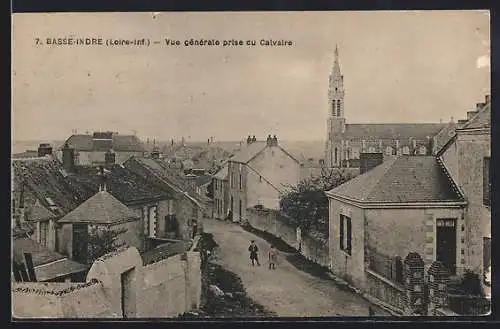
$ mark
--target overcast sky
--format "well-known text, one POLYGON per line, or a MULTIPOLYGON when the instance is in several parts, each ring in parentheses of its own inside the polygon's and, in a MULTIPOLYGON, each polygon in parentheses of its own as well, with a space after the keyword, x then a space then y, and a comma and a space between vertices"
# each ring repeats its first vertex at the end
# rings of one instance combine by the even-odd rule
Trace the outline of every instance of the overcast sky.
POLYGON ((162 13, 153 17, 152 13, 85 13, 17 14, 13 16, 13 136, 15 140, 66 139, 75 128, 79 131, 110 130, 128 134, 135 130, 140 137, 166 139, 192 136, 191 140, 206 140, 210 135, 219 140, 238 140, 249 134, 265 136, 270 132, 288 140, 323 140, 326 132, 328 76, 332 67, 335 44, 339 45, 340 63, 345 82, 345 115, 349 123, 404 122, 439 122, 440 118, 446 121, 452 116, 458 121, 490 91, 489 53, 490 49, 489 13, 482 11, 422 11, 418 12, 344 12, 162 13), (71 35, 81 37, 149 38, 153 41, 168 37, 182 41, 187 38, 224 39, 284 39, 293 41, 292 47, 185 47, 169 48, 165 46, 127 47, 36 46, 33 38, 62 37, 71 35))

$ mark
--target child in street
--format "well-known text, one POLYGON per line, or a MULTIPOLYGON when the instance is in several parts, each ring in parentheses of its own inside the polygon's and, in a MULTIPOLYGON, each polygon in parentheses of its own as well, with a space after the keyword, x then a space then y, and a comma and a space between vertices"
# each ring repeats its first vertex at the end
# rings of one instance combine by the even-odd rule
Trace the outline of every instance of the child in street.
POLYGON ((277 258, 277 254, 276 250, 272 244, 269 251, 269 269, 275 269, 276 260, 277 258))

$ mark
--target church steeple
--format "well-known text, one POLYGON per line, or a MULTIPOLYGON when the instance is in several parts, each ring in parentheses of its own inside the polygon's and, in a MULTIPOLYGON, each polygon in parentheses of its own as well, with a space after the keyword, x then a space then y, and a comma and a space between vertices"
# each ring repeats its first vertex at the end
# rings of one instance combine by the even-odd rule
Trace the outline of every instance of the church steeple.
POLYGON ((329 116, 331 117, 344 118, 344 95, 343 76, 341 72, 339 60, 339 50, 336 44, 334 55, 334 61, 331 73, 329 79, 329 116))

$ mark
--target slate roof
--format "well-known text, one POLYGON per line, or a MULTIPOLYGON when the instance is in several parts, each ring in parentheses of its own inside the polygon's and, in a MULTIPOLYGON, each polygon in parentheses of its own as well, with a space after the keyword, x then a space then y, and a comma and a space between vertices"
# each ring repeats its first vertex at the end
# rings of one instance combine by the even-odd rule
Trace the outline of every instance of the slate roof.
POLYGON ((257 141, 247 145, 246 145, 233 155, 229 160, 229 161, 246 164, 258 154, 264 150, 267 146, 266 142, 258 141, 257 141))
POLYGON ((24 257, 23 253, 27 252, 31 253, 37 281, 45 281, 72 274, 81 272, 87 269, 85 265, 75 262, 56 252, 52 251, 29 238, 23 237, 13 239, 13 260, 19 263, 24 263, 24 257))
MULTIPOLYGON (((267 142, 257 141, 243 147, 231 157, 227 160, 230 161, 245 164, 247 164, 267 147, 267 142)), ((294 156, 278 145, 277 147, 280 149, 291 158, 298 163, 301 163, 294 156)))
POLYGON ((74 148, 77 151, 101 151, 106 152, 111 148, 117 152, 145 152, 144 148, 141 141, 136 136, 132 135, 126 135, 112 134, 112 143, 105 140, 94 140, 92 135, 73 135, 69 137, 66 141, 70 147, 74 148))
POLYGON ((201 207, 201 201, 194 196, 195 194, 192 188, 181 174, 170 168, 166 162, 160 159, 155 159, 139 157, 132 157, 123 164, 125 168, 126 168, 140 176, 148 182, 153 183, 161 188, 166 190, 177 196, 181 195, 185 196, 197 205, 201 207))
MULTIPOLYGON (((129 205, 133 203, 139 203, 150 200, 164 200, 173 198, 173 194, 160 188, 151 182, 146 180, 122 165, 115 165, 105 170, 105 182, 107 191, 123 203, 129 205)), ((98 167, 78 166, 75 174, 68 176, 68 180, 74 182, 75 185, 85 186, 86 189, 92 191, 92 195, 98 192, 100 184, 103 182, 101 177, 98 175, 99 171, 98 167)))
POLYGON ((36 222, 37 221, 43 221, 51 219, 55 219, 59 217, 56 215, 41 204, 39 200, 36 200, 35 204, 31 206, 28 207, 27 212, 27 220, 36 222))
POLYGON ((477 114, 476 114, 461 127, 460 130, 471 129, 486 128, 490 128, 491 126, 491 103, 487 103, 484 107, 479 110, 477 114))
POLYGON ((59 220, 60 223, 80 223, 103 224, 117 224, 126 221, 139 219, 139 217, 131 210, 108 192, 106 191, 100 191, 59 220))
POLYGON ((185 181, 184 177, 178 172, 169 167, 167 163, 161 159, 157 159, 138 157, 133 157, 124 162, 125 167, 149 181, 157 181, 167 188, 171 189, 173 191, 188 191, 190 188, 189 184, 185 181))
POLYGON ((226 163, 213 177, 220 180, 227 180, 228 178, 228 166, 226 163))
POLYGON ((368 203, 404 203, 427 202, 439 202, 443 201, 454 202, 462 202, 463 198, 451 179, 447 176, 445 168, 439 163, 438 159, 432 156, 401 156, 386 161, 364 174, 360 175, 333 189, 327 192, 327 194, 356 200, 356 201, 368 203))
POLYGON ((15 193, 19 193, 22 184, 24 187, 25 206, 33 205, 38 199, 42 206, 50 210, 57 215, 63 215, 75 208, 89 197, 95 192, 90 191, 83 186, 67 179, 67 175, 62 166, 56 159, 49 157, 31 159, 12 159, 12 171, 14 190, 15 193), (58 209, 53 209, 50 200, 58 209))
POLYGON ((434 136, 447 125, 445 123, 441 124, 436 123, 408 124, 403 123, 399 124, 346 124, 343 136, 346 137, 364 139, 408 139, 411 137, 420 140, 425 140, 427 136, 434 136))

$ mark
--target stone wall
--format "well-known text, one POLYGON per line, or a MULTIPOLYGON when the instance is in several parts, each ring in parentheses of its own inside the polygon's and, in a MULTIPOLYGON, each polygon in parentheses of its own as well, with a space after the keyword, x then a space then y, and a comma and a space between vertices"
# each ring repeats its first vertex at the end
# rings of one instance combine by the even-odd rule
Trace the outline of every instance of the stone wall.
POLYGON ((309 233, 298 233, 296 227, 285 220, 283 216, 278 211, 267 209, 260 210, 253 208, 249 208, 247 211, 247 221, 249 225, 261 231, 267 232, 279 238, 292 247, 298 250, 300 243, 301 252, 306 258, 324 266, 329 266, 328 247, 328 241, 316 235, 309 233))
POLYGON ((13 283, 12 291, 13 315, 19 318, 113 318, 163 318, 174 317, 185 312, 199 307, 201 294, 201 272, 199 252, 190 251, 183 254, 173 256, 145 266, 136 248, 130 247, 106 255, 96 260, 89 271, 86 283, 13 283))

